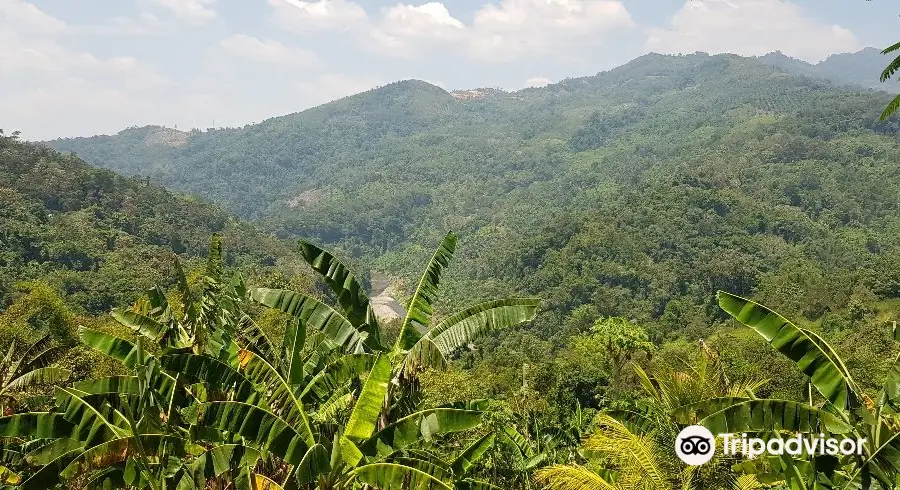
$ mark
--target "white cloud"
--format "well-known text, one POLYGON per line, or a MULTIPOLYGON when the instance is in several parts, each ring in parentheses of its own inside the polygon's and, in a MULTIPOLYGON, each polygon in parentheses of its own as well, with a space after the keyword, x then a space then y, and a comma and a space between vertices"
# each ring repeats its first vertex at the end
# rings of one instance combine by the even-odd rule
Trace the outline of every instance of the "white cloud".
POLYGON ((525 88, 534 88, 543 87, 553 83, 551 79, 544 77, 535 77, 525 80, 525 88))
POLYGON ((405 34, 415 36, 433 34, 443 29, 461 30, 465 28, 462 22, 452 16, 446 7, 441 2, 430 2, 419 6, 399 4, 384 10, 383 21, 385 28, 399 34, 405 34))
POLYGON ((216 17, 216 12, 212 7, 216 0, 152 0, 158 5, 171 11, 179 18, 190 21, 207 21, 216 17))
POLYGON ((173 25, 163 21, 151 12, 141 12, 136 18, 121 16, 117 16, 109 19, 102 23, 82 26, 72 26, 69 31, 75 34, 100 35, 125 36, 136 36, 170 34, 174 32, 173 25))
POLYGON ((686 53, 698 51, 727 52, 744 55, 760 55, 777 50, 814 63, 833 53, 859 50, 863 45, 852 31, 837 25, 824 23, 814 18, 797 5, 785 0, 688 0, 672 18, 668 29, 650 28, 646 46, 649 50, 666 53, 686 53))
POLYGON ((397 57, 413 57, 445 43, 457 44, 464 41, 467 34, 464 24, 452 16, 447 8, 440 2, 430 2, 419 6, 398 4, 383 10, 378 23, 370 27, 367 38, 363 38, 364 46, 371 51, 397 57))
POLYGON ((477 11, 472 27, 472 46, 476 57, 489 60, 506 60, 552 54, 569 56, 575 52, 584 51, 612 34, 634 26, 631 16, 620 0, 503 0, 498 4, 488 4, 477 11))
POLYGON ((323 30, 329 30, 348 31, 368 23, 368 17, 364 9, 354 2, 345 0, 320 0, 312 1, 290 0, 269 0, 269 4, 274 10, 274 15, 276 22, 288 29, 299 32, 308 33, 323 30))
POLYGON ((242 34, 238 34, 220 41, 219 45, 227 52, 238 57, 254 61, 279 65, 304 66, 315 65, 318 60, 314 53, 300 48, 290 47, 274 40, 262 40, 253 36, 242 34))
POLYGON ((51 35, 58 34, 65 31, 67 27, 66 23, 47 14, 33 4, 19 0, 0 0, 0 21, 14 29, 35 32, 39 32, 45 35, 51 35))
POLYGON ((620 0, 503 0, 496 4, 489 3, 476 10, 472 24, 467 25, 453 15, 443 2, 432 1, 419 5, 401 3, 382 9, 377 18, 370 18, 358 3, 347 0, 268 0, 275 11, 276 20, 282 25, 296 31, 319 29, 351 31, 364 48, 388 56, 410 57, 439 49, 486 61, 507 61, 544 56, 580 57, 615 33, 634 26, 631 16, 620 0))

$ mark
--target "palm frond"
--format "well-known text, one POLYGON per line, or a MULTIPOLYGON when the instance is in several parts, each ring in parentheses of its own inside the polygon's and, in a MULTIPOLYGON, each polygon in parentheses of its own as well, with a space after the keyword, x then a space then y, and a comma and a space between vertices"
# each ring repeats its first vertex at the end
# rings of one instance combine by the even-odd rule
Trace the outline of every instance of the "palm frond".
POLYGON ((600 475, 583 466, 577 465, 553 465, 537 471, 534 477, 537 482, 544 484, 546 490, 617 490, 617 487, 604 480, 600 475))
POLYGON ((664 472, 657 460, 657 454, 660 450, 649 437, 635 435, 623 424, 617 420, 607 415, 599 415, 597 419, 596 432, 586 439, 583 445, 585 449, 599 453, 607 457, 618 465, 622 473, 631 475, 648 481, 658 488, 663 488, 667 486, 667 480, 664 472))

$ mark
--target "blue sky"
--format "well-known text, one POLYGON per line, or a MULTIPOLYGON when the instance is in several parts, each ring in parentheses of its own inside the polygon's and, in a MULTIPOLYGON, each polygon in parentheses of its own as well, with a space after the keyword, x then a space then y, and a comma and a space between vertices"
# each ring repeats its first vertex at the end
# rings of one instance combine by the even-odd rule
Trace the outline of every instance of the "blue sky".
POLYGON ((387 0, 0 0, 0 127, 8 131, 19 129, 28 140, 113 133, 132 125, 160 124, 181 129, 236 126, 294 112, 399 79, 420 78, 449 90, 495 86, 509 91, 597 73, 649 52, 684 53, 699 51, 759 55, 776 50, 814 63, 833 53, 855 51, 867 46, 883 47, 899 39, 900 4, 886 0, 453 0, 434 1, 387 0))

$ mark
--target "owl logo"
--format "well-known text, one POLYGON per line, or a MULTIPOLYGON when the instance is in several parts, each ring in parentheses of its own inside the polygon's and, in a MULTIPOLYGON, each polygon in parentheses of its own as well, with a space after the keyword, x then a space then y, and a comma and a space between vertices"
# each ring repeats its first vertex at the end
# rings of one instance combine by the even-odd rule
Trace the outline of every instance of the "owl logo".
POLYGON ((713 456, 715 452, 715 438, 709 430, 702 426, 692 425, 684 428, 677 437, 675 443, 675 447, 676 453, 681 460, 688 465, 695 466, 701 465, 709 461, 713 456))

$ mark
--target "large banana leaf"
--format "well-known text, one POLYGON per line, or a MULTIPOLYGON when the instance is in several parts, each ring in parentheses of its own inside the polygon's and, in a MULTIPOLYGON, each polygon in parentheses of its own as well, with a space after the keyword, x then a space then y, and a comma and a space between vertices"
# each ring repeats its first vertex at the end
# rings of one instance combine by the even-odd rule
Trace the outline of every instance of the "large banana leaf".
POLYGON ((337 418, 341 412, 351 409, 355 398, 355 393, 351 391, 349 383, 339 388, 332 393, 330 397, 319 403, 315 411, 311 416, 319 423, 333 423, 337 422, 337 418))
POLYGON ((426 457, 420 457, 400 455, 393 456, 388 460, 378 462, 396 464, 418 470, 448 485, 453 484, 454 476, 450 468, 442 461, 428 457, 428 453, 422 451, 418 456, 424 455, 426 457))
POLYGON ((308 326, 321 331, 338 344, 342 346, 346 352, 353 352, 357 350, 357 346, 363 341, 364 337, 347 319, 334 309, 312 297, 286 290, 261 288, 255 288, 250 291, 251 298, 264 305, 297 317, 308 326))
POLYGON ((257 404, 259 396, 256 389, 251 381, 230 366, 212 357, 189 354, 171 354, 160 357, 159 361, 163 368, 172 373, 180 373, 188 379, 207 383, 211 389, 231 394, 234 399, 257 404))
POLYGON ((77 449, 83 449, 84 445, 82 442, 67 438, 59 438, 29 451, 24 457, 25 461, 30 465, 35 466, 43 466, 49 464, 61 456, 71 452, 77 449))
POLYGON ((186 440, 178 436, 171 436, 156 434, 147 434, 145 435, 122 437, 92 447, 82 452, 60 472, 60 476, 66 480, 77 479, 87 473, 126 462, 130 458, 134 458, 142 452, 147 456, 165 455, 179 457, 184 456, 186 440))
POLYGON ((67 381, 70 375, 69 371, 61 368, 49 367, 45 367, 28 371, 7 383, 0 391, 0 395, 13 391, 18 391, 27 390, 36 386, 53 384, 57 384, 67 381))
MULTIPOLYGON (((112 376, 85 380, 73 384, 73 388, 80 392, 94 394, 141 395, 141 380, 135 376, 112 376)), ((153 383, 152 388, 166 399, 174 398, 176 402, 182 402, 182 392, 176 389, 177 384, 174 378, 165 373, 157 371, 148 379, 153 383)))
POLYGON ((256 352, 264 358, 275 364, 279 364, 279 355, 273 344, 268 337, 256 323, 248 315, 243 315, 238 322, 236 331, 241 347, 256 352))
POLYGON ((307 443, 305 437, 300 434, 289 424, 273 413, 260 407, 240 402, 212 402, 203 404, 198 424, 245 437, 248 443, 257 448, 271 452, 289 464, 295 465, 299 464, 310 447, 307 443))
POLYGON ((118 437, 124 437, 126 431, 112 423, 99 409, 84 399, 81 392, 67 388, 56 388, 56 402, 60 411, 67 420, 82 430, 89 428, 86 436, 72 439, 83 441, 88 445, 118 437))
POLYGON ((900 432, 893 432, 882 426, 884 432, 883 437, 878 446, 870 450, 865 460, 859 465, 854 473, 850 475, 849 482, 846 488, 850 488, 861 483, 865 474, 869 474, 879 481, 885 488, 896 488, 894 480, 900 472, 900 432))
POLYGON ((371 307, 368 295, 346 266, 329 252, 309 242, 300 240, 300 250, 304 259, 316 272, 320 274, 325 282, 337 297, 339 303, 349 321, 357 327, 370 322, 371 307))
POLYGON ((327 473, 331 471, 329 451, 321 444, 314 444, 309 450, 295 470, 294 476, 297 483, 301 488, 309 484, 314 483, 319 475, 327 473))
MULTIPOLYGON (((94 428, 93 425, 78 426, 68 421, 62 414, 45 412, 31 412, 9 416, 0 417, 0 438, 45 439, 68 438, 75 440, 82 441, 89 439, 89 435, 94 428)), ((112 431, 106 431, 103 437, 110 437, 114 435, 112 431)))
POLYGON ((218 280, 221 278, 224 269, 223 262, 223 249, 221 237, 218 233, 214 233, 210 239, 210 243, 208 249, 206 268, 206 275, 211 278, 218 280))
POLYGON ((880 394, 879 403, 880 406, 890 406, 895 411, 900 411, 900 359, 895 359, 888 372, 882 389, 880 394))
POLYGON ((812 383, 821 394, 838 409, 843 410, 857 406, 859 389, 830 346, 817 336, 798 327, 779 314, 755 302, 720 290, 717 295, 720 307, 739 322, 753 329, 769 342, 774 348, 796 363, 803 373, 810 377, 812 383))
POLYGON ((81 341, 87 346, 123 363, 127 367, 131 369, 138 365, 146 362, 146 355, 134 344, 128 341, 112 335, 83 327, 79 327, 78 334, 81 341))
POLYGON ((375 430, 377 420, 388 392, 388 384, 390 380, 392 368, 390 360, 387 356, 379 355, 363 386, 345 429, 344 436, 352 440, 361 441, 369 438, 375 430))
POLYGON ((146 337, 155 342, 159 342, 167 333, 167 327, 148 317, 130 310, 114 310, 110 315, 121 324, 132 329, 138 333, 146 337))
POLYGON ((3 360, 0 364, 0 368, 4 368, 0 372, 5 373, 10 373, 15 374, 33 355, 42 350, 46 349, 52 344, 53 340, 51 334, 46 334, 37 340, 28 347, 17 360, 13 361, 17 346, 15 340, 11 343, 3 360))
POLYGON ((750 431, 783 431, 809 433, 843 434, 850 431, 851 427, 837 416, 824 410, 814 408, 804 403, 782 400, 759 399, 744 401, 714 413, 701 420, 699 424, 705 426, 713 433, 738 433, 750 431))
POLYGON ((173 261, 173 265, 176 278, 176 284, 184 309, 184 318, 190 322, 197 318, 198 314, 196 307, 196 301, 194 292, 190 288, 186 275, 179 259, 176 256, 173 261))
POLYGON ((265 392, 267 396, 267 402, 272 412, 291 426, 304 440, 308 446, 312 446, 314 442, 314 437, 302 403, 295 395, 293 389, 274 367, 256 354, 247 350, 242 350, 239 355, 241 372, 256 385, 265 387, 265 392))
POLYGON ((457 236, 450 231, 444 238, 439 246, 432 256, 425 270, 411 299, 395 348, 399 350, 409 350, 416 344, 428 327, 433 310, 433 305, 437 298, 439 283, 443 271, 449 264, 453 257, 457 243, 457 236))
POLYGON ((533 319, 540 303, 540 299, 532 298, 516 298, 490 301, 471 306, 443 320, 429 332, 429 336, 445 355, 490 332, 519 324, 533 319))
POLYGON ((472 466, 494 445, 496 438, 495 433, 488 433, 471 444, 460 454, 452 464, 452 471, 458 478, 465 475, 472 466))
POLYGON ((62 355, 68 351, 68 347, 60 345, 56 346, 52 346, 53 338, 48 334, 43 337, 29 346, 19 359, 18 364, 8 371, 15 374, 50 366, 50 365, 58 360, 62 355))
POLYGON ((259 451, 245 445, 229 444, 223 444, 214 447, 197 456, 184 471, 178 481, 177 490, 207 489, 206 481, 214 479, 228 472, 238 473, 239 469, 253 466, 260 457, 259 451))
POLYGON ((284 363, 284 367, 283 371, 287 382, 291 386, 300 384, 303 380, 304 376, 304 364, 303 352, 306 340, 307 327, 305 322, 301 319, 296 319, 288 322, 283 341, 284 363))
POLYGON ((259 474, 253 474, 250 481, 251 482, 250 489, 253 490, 283 490, 282 486, 277 483, 269 478, 263 475, 259 474))
POLYGON ((43 466, 32 474, 16 488, 20 490, 46 490, 55 487, 61 483, 60 476, 61 471, 82 451, 79 449, 75 449, 58 457, 58 458, 43 466))
POLYGON ((325 399, 349 381, 372 369, 377 357, 371 354, 353 354, 342 356, 319 372, 307 383, 300 396, 304 399, 308 398, 325 399))
POLYGON ((78 382, 73 384, 73 388, 79 391, 87 393, 106 394, 111 393, 136 394, 140 394, 140 381, 138 377, 134 376, 113 376, 109 377, 97 378, 78 382))
POLYGON ((533 320, 541 300, 533 298, 516 298, 484 302, 471 306, 444 319, 428 332, 410 351, 406 358, 407 367, 414 366, 442 366, 446 362, 445 358, 455 350, 491 332, 533 320))
POLYGON ((468 410, 448 408, 436 408, 418 412, 405 417, 384 428, 364 443, 360 448, 366 455, 373 456, 380 451, 387 451, 392 452, 403 449, 423 440, 429 442, 435 437, 444 434, 466 430, 475 427, 481 422, 482 412, 468 410))
POLYGON ((381 490, 453 490, 447 484, 420 470, 406 466, 392 463, 377 463, 361 466, 353 471, 359 481, 381 490))
MULTIPOLYGON (((751 399, 747 397, 729 397, 712 398, 680 406, 671 410, 670 413, 675 420, 680 423, 690 425, 712 414, 746 401, 751 399)), ((613 415, 617 420, 630 419, 629 415, 633 414, 643 419, 644 414, 638 412, 628 411, 616 411, 616 414, 621 414, 622 416, 613 415)), ((645 424, 638 423, 639 427, 645 424)), ((627 421, 634 423, 634 420, 627 421)), ((640 423, 644 421, 639 419, 640 423)))
POLYGON ((301 240, 300 245, 301 253, 305 261, 317 272, 321 275, 328 286, 336 295, 339 303, 349 321, 360 331, 366 334, 364 341, 366 346, 372 351, 383 351, 380 328, 367 294, 345 265, 330 253, 311 243, 301 240))

